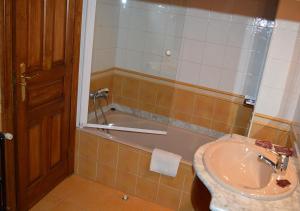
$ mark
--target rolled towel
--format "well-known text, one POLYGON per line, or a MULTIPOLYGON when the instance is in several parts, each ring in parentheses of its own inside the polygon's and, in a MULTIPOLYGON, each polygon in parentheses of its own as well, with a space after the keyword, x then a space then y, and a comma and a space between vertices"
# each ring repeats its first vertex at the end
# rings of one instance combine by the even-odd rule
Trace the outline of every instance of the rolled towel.
POLYGON ((152 153, 150 168, 150 170, 161 174, 173 177, 175 177, 177 174, 178 169, 180 161, 182 157, 179 155, 172 153, 159 149, 154 149, 152 153))

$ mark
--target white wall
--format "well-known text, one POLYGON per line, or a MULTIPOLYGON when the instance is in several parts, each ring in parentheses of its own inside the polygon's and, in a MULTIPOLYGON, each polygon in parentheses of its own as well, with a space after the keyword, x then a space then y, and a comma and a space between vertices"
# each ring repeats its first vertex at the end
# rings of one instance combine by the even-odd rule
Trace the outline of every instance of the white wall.
POLYGON ((177 68, 178 64, 178 59, 180 52, 184 22, 186 8, 169 5, 156 4, 143 1, 129 1, 121 8, 120 12, 119 31, 116 66, 131 70, 140 71, 150 74, 169 78, 176 79, 177 68), (168 57, 165 53, 168 49, 172 51, 172 56, 168 57))
POLYGON ((291 21, 278 19, 276 22, 276 27, 274 30, 270 45, 270 49, 267 58, 265 70, 263 76, 261 87, 259 93, 257 105, 255 111, 257 113, 265 114, 270 116, 277 117, 289 120, 293 120, 295 113, 300 93, 300 23, 291 21))
POLYGON ((179 59, 180 65, 178 71, 177 79, 181 81, 235 93, 246 95, 256 96, 262 72, 270 38, 272 31, 272 22, 261 21, 255 18, 215 12, 211 12, 204 10, 189 8, 186 13, 181 54, 179 59))
POLYGON ((118 33, 119 17, 120 9, 119 0, 97 0, 97 4, 95 21, 94 38, 94 42, 92 64, 92 72, 104 70, 115 67, 116 50, 118 37, 118 33))
POLYGON ((231 14, 219 13, 213 11, 170 5, 157 4, 139 0, 98 0, 95 35, 93 71, 102 70, 114 66, 178 80, 193 84, 245 95, 256 96, 272 31, 272 22, 267 22, 263 20, 231 14), (171 50, 172 56, 166 56, 166 50, 171 50))

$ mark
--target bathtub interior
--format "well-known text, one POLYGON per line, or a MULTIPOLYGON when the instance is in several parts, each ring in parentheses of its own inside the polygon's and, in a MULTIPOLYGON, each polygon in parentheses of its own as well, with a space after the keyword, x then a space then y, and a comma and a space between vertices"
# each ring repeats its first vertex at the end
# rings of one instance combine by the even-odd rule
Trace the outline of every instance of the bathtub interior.
MULTIPOLYGON (((149 124, 149 123, 146 118, 144 118, 138 114, 122 112, 115 109, 111 110, 109 110, 104 113, 109 125, 111 125, 121 127, 133 128, 144 129, 153 130, 166 131, 168 126, 169 121, 164 121, 164 123, 162 124, 149 124)), ((103 115, 98 110, 99 121, 96 120, 94 113, 95 112, 91 113, 88 123, 99 124, 105 124, 104 121, 103 115)))
MULTIPOLYGON (((148 134, 139 133, 114 130, 104 130, 92 128, 86 128, 86 130, 90 132, 111 140, 119 142, 138 148, 151 152, 155 148, 157 148, 180 155, 181 155, 183 160, 187 161, 188 163, 192 163, 194 153, 198 148, 204 144, 214 141, 216 138, 205 134, 201 132, 190 131, 190 130, 178 127, 172 125, 168 125, 164 123, 142 118, 134 115, 118 111, 109 111, 105 113, 108 121, 113 124, 121 126, 122 125, 129 127, 148 128, 155 130, 159 130, 164 129, 167 133, 166 135, 148 134)), ((95 122, 94 118, 91 122, 95 122)))

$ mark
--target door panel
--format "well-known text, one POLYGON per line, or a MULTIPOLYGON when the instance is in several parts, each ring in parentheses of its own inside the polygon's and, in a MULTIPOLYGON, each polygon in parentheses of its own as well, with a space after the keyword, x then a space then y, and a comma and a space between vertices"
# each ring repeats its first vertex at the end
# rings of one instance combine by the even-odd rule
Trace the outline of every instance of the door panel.
POLYGON ((42 63, 42 55, 43 47, 42 49, 43 41, 43 1, 39 0, 30 0, 28 3, 28 47, 28 59, 27 65, 33 67, 41 67, 42 63))
POLYGON ((42 124, 36 124, 29 128, 28 133, 28 157, 29 179, 28 183, 31 184, 42 176, 42 167, 41 158, 42 154, 41 149, 42 126, 42 124))
POLYGON ((63 144, 61 136, 62 117, 61 114, 56 114, 50 119, 51 123, 51 139, 49 140, 50 144, 51 151, 50 158, 50 167, 52 168, 59 164, 63 159, 62 160, 62 155, 63 157, 65 153, 63 153, 62 144, 63 144))
POLYGON ((65 19, 66 11, 66 2, 64 1, 59 0, 55 0, 55 5, 54 24, 54 32, 56 36, 55 37, 53 47, 53 62, 57 63, 62 62, 63 62, 65 54, 64 55, 65 44, 65 40, 64 38, 66 34, 65 33, 65 26, 64 28, 66 17, 65 19))
POLYGON ((18 192, 19 210, 24 210, 28 209, 64 178, 68 175, 69 171, 68 149, 70 138, 70 128, 69 124, 70 112, 70 100, 71 80, 73 67, 72 60, 73 43, 74 13, 74 0, 15 0, 15 11, 16 15, 14 31, 15 41, 14 51, 16 75, 16 107, 18 166, 18 180, 19 188, 18 192))

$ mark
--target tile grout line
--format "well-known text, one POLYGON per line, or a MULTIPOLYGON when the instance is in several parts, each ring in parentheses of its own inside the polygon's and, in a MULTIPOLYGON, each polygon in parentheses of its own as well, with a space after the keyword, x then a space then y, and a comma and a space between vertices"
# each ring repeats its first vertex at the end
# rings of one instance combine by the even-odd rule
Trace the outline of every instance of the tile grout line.
POLYGON ((118 170, 119 157, 120 145, 121 144, 117 143, 117 149, 118 147, 117 151, 117 155, 116 158, 117 156, 116 161, 115 167, 116 173, 114 179, 114 185, 116 188, 117 184, 118 170))

